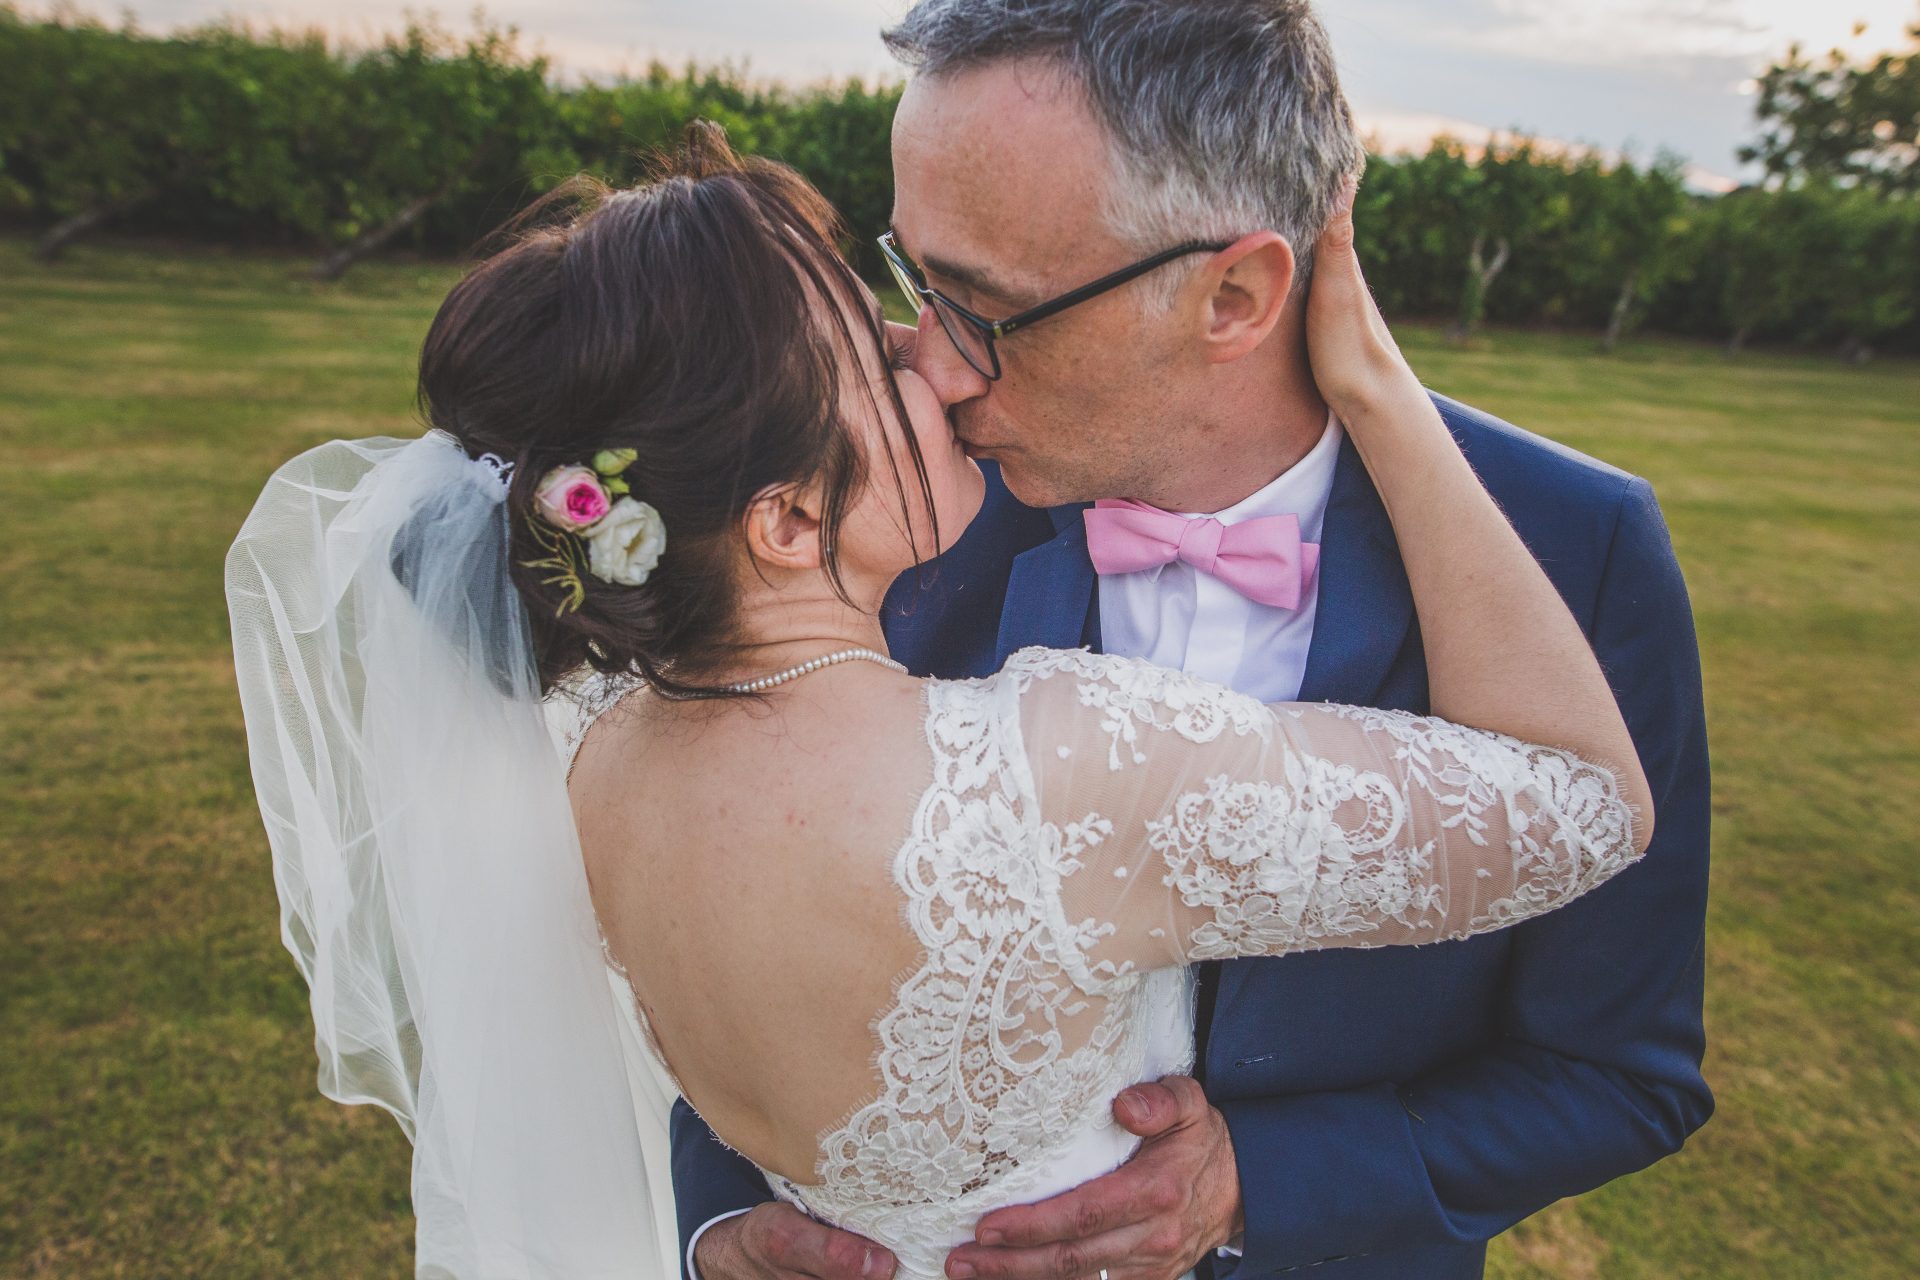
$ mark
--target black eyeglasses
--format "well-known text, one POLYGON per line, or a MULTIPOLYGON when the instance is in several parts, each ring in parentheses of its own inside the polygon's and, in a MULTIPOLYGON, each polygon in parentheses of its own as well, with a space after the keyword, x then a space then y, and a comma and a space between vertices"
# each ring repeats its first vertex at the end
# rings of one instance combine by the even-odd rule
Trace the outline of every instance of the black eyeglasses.
POLYGON ((1002 374, 996 347, 997 340, 1133 280, 1173 260, 1196 253, 1222 251, 1232 242, 1189 242, 1161 252, 998 322, 987 320, 928 286, 921 272, 901 254, 895 242, 895 233, 890 230, 877 240, 897 284, 917 313, 930 305, 950 339, 968 364, 988 380, 998 380, 1002 374))

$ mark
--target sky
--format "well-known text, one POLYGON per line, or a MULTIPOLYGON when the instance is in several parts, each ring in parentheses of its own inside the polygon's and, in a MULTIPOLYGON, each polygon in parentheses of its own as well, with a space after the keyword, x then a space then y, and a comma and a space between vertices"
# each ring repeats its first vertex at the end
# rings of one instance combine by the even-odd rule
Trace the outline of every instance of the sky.
MULTIPOLYGON (((1725 185, 1744 174, 1735 152, 1753 133, 1751 79, 1794 40, 1820 51, 1838 45, 1860 54, 1903 44, 1903 28, 1920 19, 1920 0, 1319 0, 1362 124, 1389 150, 1417 147, 1441 130, 1475 143, 1494 131, 1516 130, 1647 158, 1662 147, 1680 154, 1702 185, 1725 185)), ((644 68, 651 59, 728 61, 759 77, 793 81, 898 75, 875 34, 911 0, 490 0, 488 18, 517 26, 568 75, 597 75, 644 68)), ((431 12, 435 6, 358 0, 126 0, 103 13, 129 12, 145 29, 158 30, 229 16, 268 25, 318 26, 343 37, 364 41, 401 25, 408 8, 431 12)), ((446 24, 461 30, 471 10, 458 4, 437 9, 446 24)))

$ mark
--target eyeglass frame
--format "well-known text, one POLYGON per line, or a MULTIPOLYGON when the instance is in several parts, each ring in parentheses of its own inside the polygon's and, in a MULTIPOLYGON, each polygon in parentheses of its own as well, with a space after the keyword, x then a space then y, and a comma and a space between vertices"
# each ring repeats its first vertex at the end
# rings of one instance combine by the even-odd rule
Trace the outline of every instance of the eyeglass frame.
POLYGON ((916 313, 936 299, 941 305, 933 309, 956 352, 978 373, 992 382, 1003 377, 996 344, 1000 339, 1118 287, 1179 258, 1201 252, 1220 252, 1232 246, 1232 241, 1189 241, 1162 251, 994 323, 926 284, 923 272, 903 255, 895 242, 896 231, 890 229, 876 239, 899 288, 916 307, 916 313), (950 310, 982 336, 992 371, 979 367, 951 328, 942 307, 950 310))

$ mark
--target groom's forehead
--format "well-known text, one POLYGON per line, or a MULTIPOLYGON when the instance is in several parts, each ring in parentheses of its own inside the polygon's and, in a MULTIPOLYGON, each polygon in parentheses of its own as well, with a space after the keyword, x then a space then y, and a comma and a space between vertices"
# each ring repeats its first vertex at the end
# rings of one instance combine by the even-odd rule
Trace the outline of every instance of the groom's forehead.
POLYGON ((1029 290, 1082 269, 1082 260, 1102 260, 1103 243, 1111 238, 1100 212, 1108 181, 1106 136, 1073 89, 1028 64, 1005 64, 917 79, 909 85, 894 123, 893 151, 896 185, 893 224, 905 249, 926 261, 930 257, 992 273, 1006 286, 1029 290))

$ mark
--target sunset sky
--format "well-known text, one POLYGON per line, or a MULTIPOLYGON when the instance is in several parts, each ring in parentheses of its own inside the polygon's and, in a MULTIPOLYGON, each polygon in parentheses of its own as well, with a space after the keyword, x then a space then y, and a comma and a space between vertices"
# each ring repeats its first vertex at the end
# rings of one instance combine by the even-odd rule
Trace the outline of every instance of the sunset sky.
MULTIPOLYGON (((1492 129, 1520 128, 1553 139, 1632 149, 1643 157, 1662 145, 1680 152, 1704 179, 1740 175, 1734 149, 1752 134, 1749 80, 1795 39, 1821 50, 1837 44, 1862 52, 1900 44, 1904 26, 1920 19, 1917 0, 1322 0, 1351 96, 1370 129, 1389 147, 1415 146, 1440 128, 1473 139, 1492 129)), ((897 74, 875 34, 911 0, 493 0, 485 9, 491 19, 516 25, 567 74, 596 74, 643 68, 651 58, 732 61, 758 76, 793 80, 897 74)), ((406 7, 372 0, 132 0, 97 12, 131 13, 144 28, 159 30, 229 15, 265 24, 316 26, 359 40, 400 25, 406 7)), ((467 7, 441 6, 437 12, 458 30, 467 20, 467 7)))

